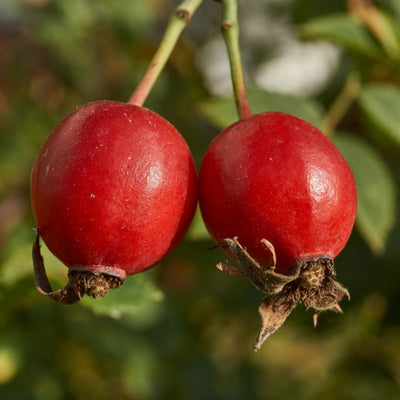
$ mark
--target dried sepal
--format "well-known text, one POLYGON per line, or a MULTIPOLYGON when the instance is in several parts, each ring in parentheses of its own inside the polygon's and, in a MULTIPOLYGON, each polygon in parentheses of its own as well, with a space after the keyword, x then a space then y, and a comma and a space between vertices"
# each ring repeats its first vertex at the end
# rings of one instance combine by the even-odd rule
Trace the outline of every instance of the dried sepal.
POLYGON ((221 271, 227 273, 231 275, 244 275, 244 274, 243 270, 237 268, 232 266, 226 262, 227 263, 219 263, 215 266, 221 271))
MULTIPOLYGON (((263 238, 262 242, 271 254, 271 263, 266 266, 260 266, 248 253, 240 244, 236 236, 232 239, 228 238, 221 241, 220 246, 229 250, 243 270, 243 274, 260 290, 264 293, 269 294, 279 293, 285 285, 298 278, 299 268, 295 268, 290 275, 286 275, 275 272, 276 262, 276 257, 274 249, 271 243, 264 239, 263 238)), ((233 267, 225 265, 222 269, 225 271, 232 271, 233 267)))
POLYGON ((282 326, 286 319, 297 303, 296 299, 290 294, 290 291, 284 290, 282 292, 275 294, 266 296, 261 303, 258 310, 261 318, 261 327, 258 335, 253 347, 257 351, 266 339, 273 333, 282 326))
POLYGON ((327 256, 297 263, 287 275, 276 272, 276 255, 273 245, 266 239, 261 240, 271 255, 271 263, 266 266, 260 266, 239 243, 238 237, 223 239, 219 246, 228 251, 240 265, 241 269, 236 268, 226 263, 217 264, 217 268, 232 275, 244 275, 260 290, 266 294, 259 308, 259 312, 261 319, 261 328, 254 346, 257 351, 264 341, 282 325, 297 303, 303 303, 306 308, 313 308, 315 312, 313 318, 314 327, 316 326, 318 317, 321 312, 327 310, 343 313, 338 303, 344 296, 350 299, 349 291, 332 278, 336 276, 333 260, 327 256))
POLYGON ((124 281, 118 277, 86 270, 69 270, 68 274, 69 280, 63 288, 53 291, 50 283, 48 279, 40 249, 40 233, 38 229, 36 231, 36 238, 32 250, 32 254, 35 284, 38 291, 43 294, 49 297, 53 300, 61 304, 70 305, 80 301, 85 294, 94 298, 104 297, 107 293, 109 289, 114 289, 120 286, 124 281))

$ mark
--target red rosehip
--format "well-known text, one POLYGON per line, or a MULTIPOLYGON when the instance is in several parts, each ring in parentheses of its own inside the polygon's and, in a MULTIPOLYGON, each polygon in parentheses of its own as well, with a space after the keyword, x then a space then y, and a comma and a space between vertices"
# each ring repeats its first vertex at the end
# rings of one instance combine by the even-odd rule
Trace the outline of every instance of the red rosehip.
MULTIPOLYGON (((266 112, 241 120, 230 126, 217 136, 208 148, 200 169, 200 208, 207 228, 216 242, 242 265, 242 271, 225 264, 219 264, 219 268, 231 273, 246 275, 255 285, 267 294, 260 309, 265 325, 255 345, 257 349, 266 337, 279 327, 298 300, 317 309, 315 318, 322 309, 341 310, 336 302, 349 292, 331 278, 334 274, 333 260, 344 247, 351 233, 355 219, 357 199, 355 182, 350 168, 333 143, 316 128, 305 121, 285 113, 266 112), (276 327, 277 321, 266 323, 265 319, 271 318, 272 308, 278 309, 284 314, 276 327)), ((274 318, 279 319, 274 311, 274 318)))
MULTIPOLYGON (((159 115, 142 107, 111 101, 98 101, 83 105, 65 118, 54 128, 41 149, 33 167, 31 179, 31 200, 38 231, 51 252, 69 268, 70 279, 75 275, 73 295, 63 293, 63 302, 74 302, 84 294, 99 295, 95 289, 83 290, 90 278, 96 286, 105 276, 111 286, 117 286, 129 275, 143 271, 155 265, 174 248, 186 231, 193 216, 197 200, 197 178, 193 160, 188 146, 177 130, 159 115)), ((36 263, 40 262, 37 238, 34 248, 36 263)))

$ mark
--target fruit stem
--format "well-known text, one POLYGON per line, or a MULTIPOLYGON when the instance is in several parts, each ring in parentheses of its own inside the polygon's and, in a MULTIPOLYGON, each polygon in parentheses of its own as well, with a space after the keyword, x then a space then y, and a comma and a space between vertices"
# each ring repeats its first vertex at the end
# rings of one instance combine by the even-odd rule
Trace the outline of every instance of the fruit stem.
POLYGON ((325 133, 326 136, 331 137, 334 133, 336 128, 357 97, 360 89, 360 80, 358 74, 352 71, 348 76, 346 80, 343 88, 336 99, 333 103, 330 108, 327 112, 321 124, 321 131, 325 133))
POLYGON ((184 0, 173 12, 171 16, 162 40, 145 74, 130 98, 128 103, 133 105, 142 106, 170 56, 183 30, 189 22, 192 16, 202 2, 204 0, 184 0))
POLYGON ((238 113, 240 119, 247 118, 252 115, 248 100, 244 78, 240 52, 239 41, 238 7, 237 0, 222 0, 222 22, 221 29, 228 53, 229 61, 230 65, 232 82, 236 105, 238 113))

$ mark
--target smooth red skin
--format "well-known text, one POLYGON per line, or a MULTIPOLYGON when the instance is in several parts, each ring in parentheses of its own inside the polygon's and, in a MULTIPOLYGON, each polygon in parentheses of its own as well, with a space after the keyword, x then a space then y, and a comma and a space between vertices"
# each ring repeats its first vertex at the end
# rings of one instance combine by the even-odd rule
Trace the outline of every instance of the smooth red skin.
POLYGON ((159 115, 142 107, 111 101, 99 101, 84 105, 69 115, 56 126, 45 142, 34 164, 31 179, 31 199, 35 219, 41 235, 51 252, 69 267, 87 269, 116 275, 122 278, 147 269, 156 264, 177 245, 191 222, 197 202, 197 180, 195 168, 189 148, 177 130, 159 115))
POLYGON ((207 150, 200 169, 200 207, 207 228, 216 242, 237 236, 240 242, 261 265, 268 265, 272 259, 270 253, 260 241, 264 238, 273 244, 277 257, 277 270, 284 272, 300 261, 326 256, 334 259, 343 248, 351 233, 355 218, 357 201, 355 181, 348 165, 333 143, 316 128, 305 121, 284 113, 266 112, 241 120, 230 126, 217 136, 207 150))

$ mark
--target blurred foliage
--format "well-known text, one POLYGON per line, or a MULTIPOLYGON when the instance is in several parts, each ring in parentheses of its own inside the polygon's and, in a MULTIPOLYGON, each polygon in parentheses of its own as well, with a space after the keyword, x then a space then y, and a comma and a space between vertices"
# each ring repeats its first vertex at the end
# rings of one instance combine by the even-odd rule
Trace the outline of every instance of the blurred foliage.
MULTIPOLYGON (((336 71, 320 93, 312 98, 295 97, 254 88, 248 92, 254 112, 273 110, 287 111, 304 118, 326 130, 348 160, 358 184, 359 202, 356 229, 336 263, 340 282, 350 289, 352 300, 343 304, 344 315, 324 313, 316 330, 312 328, 312 313, 298 307, 281 329, 256 354, 250 349, 258 330, 257 308, 262 296, 246 281, 220 273, 214 266, 226 256, 213 246, 198 213, 183 243, 158 266, 140 275, 129 277, 122 287, 98 302, 87 298, 74 307, 55 304, 34 289, 31 259, 34 223, 29 204, 29 173, 36 154, 53 126, 76 107, 96 99, 127 100, 139 81, 161 38, 170 13, 177 2, 157 0, 2 0, 0 8, 0 398, 24 400, 105 399, 315 399, 398 399, 400 395, 400 246, 400 227, 398 222, 400 175, 400 111, 400 2, 396 0, 377 0, 367 17, 358 9, 347 9, 354 1, 292 0, 280 5, 298 37, 305 41, 326 40, 337 45, 341 53, 336 71), (356 77, 357 85, 347 85, 349 77, 356 77)), ((219 4, 206 0, 185 32, 146 104, 172 122, 183 134, 192 149, 197 165, 214 135, 236 118, 232 97, 211 98, 203 82, 203 72, 195 62, 203 41, 212 40, 219 27, 210 30, 211 23, 220 24, 215 14, 219 4)), ((61 287, 66 279, 66 269, 42 246, 48 274, 54 287, 61 287)), ((252 6, 277 3, 265 0, 239 3, 250 15, 252 6)), ((251 45, 243 41, 242 47, 251 54, 251 45)))
POLYGON ((358 193, 357 228, 364 237, 372 250, 381 254, 384 250, 387 237, 394 223, 396 205, 395 200, 395 183, 391 174, 382 160, 368 143, 353 135, 348 133, 334 135, 334 142, 348 161, 355 177, 357 183, 358 193))
MULTIPOLYGON (((264 91, 258 88, 249 88, 247 91, 249 102, 253 113, 259 113, 269 111, 277 111, 289 113, 305 120, 317 126, 321 124, 323 116, 323 110, 320 104, 311 99, 300 98, 290 95, 264 91)), ((225 98, 213 99, 206 101, 202 105, 202 110, 212 122, 222 130, 223 129, 237 120, 237 112, 231 95, 225 98)))

